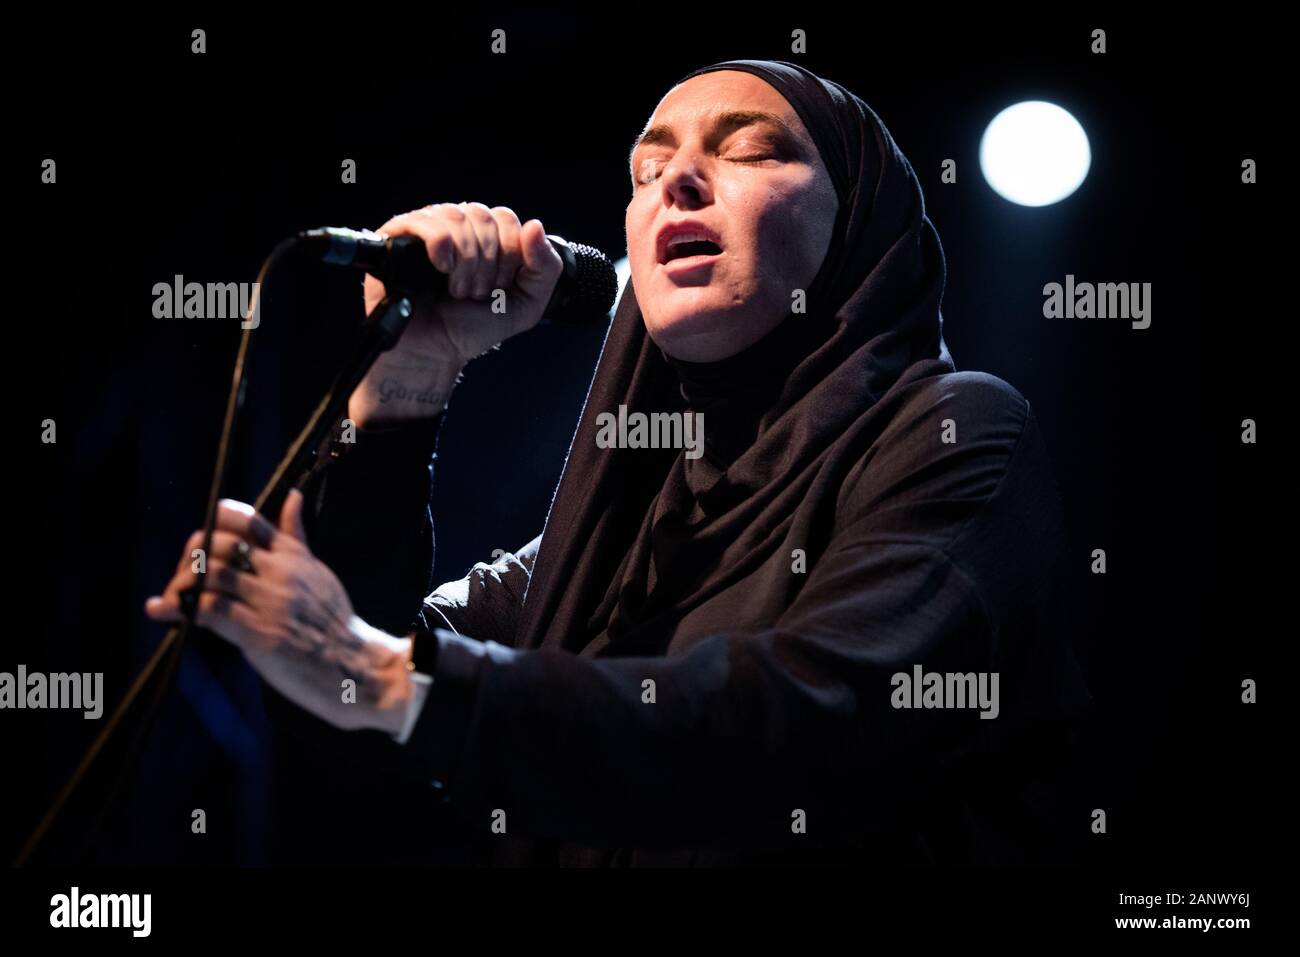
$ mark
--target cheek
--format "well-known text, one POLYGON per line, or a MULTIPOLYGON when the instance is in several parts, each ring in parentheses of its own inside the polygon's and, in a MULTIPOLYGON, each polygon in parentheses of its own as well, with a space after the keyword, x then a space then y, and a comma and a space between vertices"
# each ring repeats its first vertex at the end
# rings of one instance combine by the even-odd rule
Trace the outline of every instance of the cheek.
POLYGON ((825 219, 824 201, 810 189, 792 186, 788 188, 775 187, 770 190, 756 229, 765 266, 762 270, 763 276, 789 290, 809 283, 820 266, 832 224, 825 219))
POLYGON ((784 284, 798 254, 803 227, 800 222, 798 205, 785 189, 774 186, 768 188, 760 198, 751 197, 746 214, 748 221, 745 233, 750 239, 754 268, 758 281, 763 284, 784 284))
POLYGON ((643 257, 653 245, 653 237, 651 233, 651 224, 648 209, 635 197, 629 204, 625 213, 625 235, 629 257, 634 262, 643 257))

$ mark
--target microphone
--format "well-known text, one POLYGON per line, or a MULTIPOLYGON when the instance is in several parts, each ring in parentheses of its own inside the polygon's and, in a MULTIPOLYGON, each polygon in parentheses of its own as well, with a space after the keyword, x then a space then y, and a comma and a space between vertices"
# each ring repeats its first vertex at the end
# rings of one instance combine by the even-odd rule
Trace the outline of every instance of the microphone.
MULTIPOLYGON (((359 268, 382 282, 390 295, 399 292, 413 294, 430 292, 439 297, 447 295, 447 275, 438 271, 430 261, 424 243, 414 236, 389 237, 367 230, 326 227, 301 231, 297 237, 307 253, 325 263, 359 268)), ((541 323, 587 323, 606 319, 617 295, 618 281, 614 266, 604 253, 591 246, 570 242, 549 233, 547 238, 563 260, 563 270, 542 318, 541 323)))

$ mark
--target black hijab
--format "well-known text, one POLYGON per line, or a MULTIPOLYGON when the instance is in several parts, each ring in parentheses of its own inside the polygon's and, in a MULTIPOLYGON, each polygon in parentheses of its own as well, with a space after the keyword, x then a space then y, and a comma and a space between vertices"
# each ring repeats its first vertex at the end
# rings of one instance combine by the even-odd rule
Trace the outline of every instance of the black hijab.
POLYGON ((714 70, 737 70, 757 75, 783 95, 808 129, 835 186, 839 206, 828 252, 806 296, 807 312, 789 314, 770 334, 735 356, 713 363, 689 363, 667 357, 649 337, 630 281, 617 306, 547 520, 522 611, 516 647, 558 646, 583 655, 662 654, 687 614, 692 628, 765 627, 788 607, 798 580, 777 557, 804 548, 811 563, 828 538, 839 481, 863 454, 862 441, 841 442, 845 436, 878 430, 854 429, 889 388, 955 369, 942 337, 941 303, 946 267, 937 233, 927 217, 918 178, 879 118, 859 97, 791 62, 737 59, 700 68, 678 81, 714 70), (598 448, 598 416, 622 405, 630 412, 704 412, 705 455, 689 460, 682 449, 598 448), (710 620, 710 597, 743 581, 752 599, 739 622, 734 607, 710 620))

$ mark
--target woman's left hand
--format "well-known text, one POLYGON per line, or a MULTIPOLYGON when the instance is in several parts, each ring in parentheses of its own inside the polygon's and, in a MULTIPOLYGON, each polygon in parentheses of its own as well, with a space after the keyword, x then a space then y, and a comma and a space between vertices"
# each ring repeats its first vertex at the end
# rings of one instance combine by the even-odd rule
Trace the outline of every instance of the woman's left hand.
MULTIPOLYGON (((267 683, 296 704, 337 727, 350 730, 371 728, 396 733, 401 729, 412 690, 407 664, 411 639, 391 637, 357 617, 341 581, 308 549, 302 518, 303 495, 294 488, 284 502, 278 528, 247 504, 226 499, 219 504, 211 551, 206 557, 207 574, 195 621, 237 646, 267 683)), ((203 535, 200 529, 188 540, 174 576, 162 595, 147 600, 145 614, 158 621, 181 621, 180 592, 194 584, 203 535)))

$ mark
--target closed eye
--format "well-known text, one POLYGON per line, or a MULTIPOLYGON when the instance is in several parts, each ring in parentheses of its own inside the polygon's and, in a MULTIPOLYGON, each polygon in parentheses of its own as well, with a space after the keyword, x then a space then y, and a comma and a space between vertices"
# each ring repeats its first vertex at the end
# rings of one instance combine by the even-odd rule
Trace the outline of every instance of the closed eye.
MULTIPOLYGON (((762 154, 748 157, 726 157, 727 161, 750 165, 760 163, 769 160, 779 159, 779 157, 769 154, 762 154)), ((650 175, 646 176, 638 177, 634 185, 638 186, 650 183, 659 178, 661 170, 657 169, 653 169, 650 175)), ((646 161, 647 165, 651 161, 646 161)))

